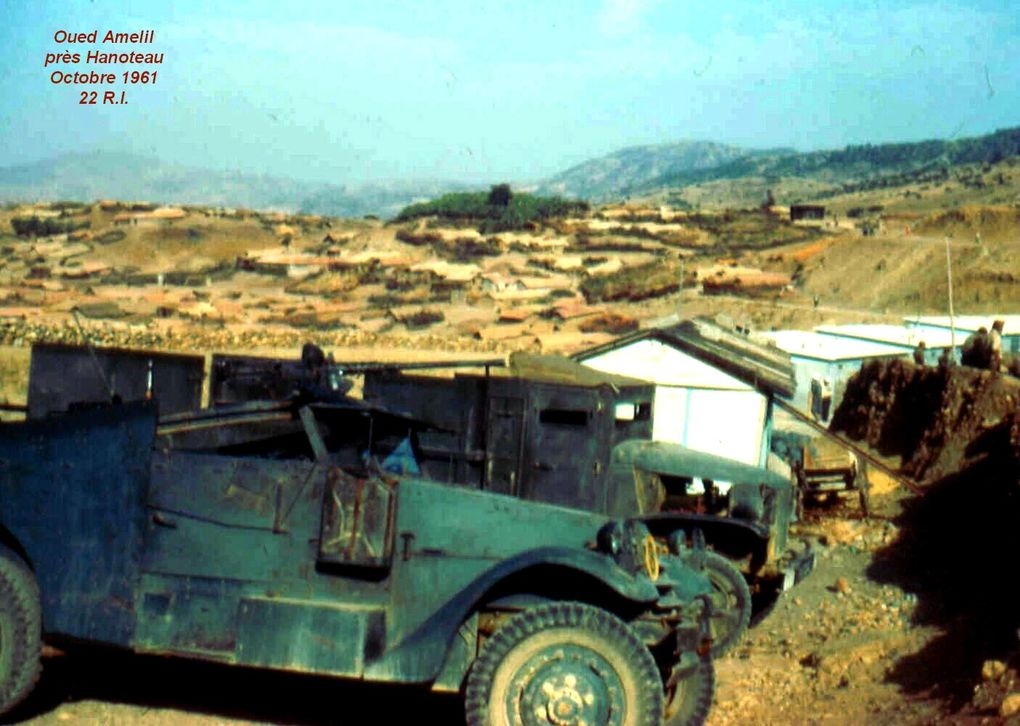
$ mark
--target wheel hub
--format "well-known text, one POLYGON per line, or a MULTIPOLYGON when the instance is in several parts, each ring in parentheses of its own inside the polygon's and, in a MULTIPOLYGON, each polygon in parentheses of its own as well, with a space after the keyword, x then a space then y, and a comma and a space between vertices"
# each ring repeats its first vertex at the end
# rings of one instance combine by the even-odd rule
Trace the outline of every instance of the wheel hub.
POLYGON ((509 693, 509 711, 517 717, 513 720, 526 726, 614 726, 621 723, 625 709, 623 701, 622 685, 614 669, 598 654, 578 646, 562 646, 537 652, 517 673, 509 693))
POLYGON ((559 678, 548 679, 542 686, 542 693, 548 697, 546 705, 546 713, 548 722, 557 726, 572 726, 581 722, 587 707, 594 706, 595 696, 593 690, 584 690, 583 694, 578 688, 578 680, 574 674, 569 673, 559 678))

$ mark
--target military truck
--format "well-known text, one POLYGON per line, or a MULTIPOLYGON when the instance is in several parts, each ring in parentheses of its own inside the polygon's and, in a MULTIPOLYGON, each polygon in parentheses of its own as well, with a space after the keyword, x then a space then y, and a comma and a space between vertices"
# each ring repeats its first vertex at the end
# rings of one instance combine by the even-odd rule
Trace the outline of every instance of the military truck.
POLYGON ((513 355, 507 368, 443 378, 389 369, 368 370, 365 374, 364 399, 433 423, 437 429, 422 435, 423 463, 434 478, 485 491, 498 491, 520 498, 580 508, 609 516, 640 519, 662 544, 672 537, 704 538, 707 543, 706 566, 713 585, 713 656, 723 655, 744 635, 752 613, 752 590, 770 596, 797 583, 813 568, 814 554, 804 543, 791 542, 788 536, 796 501, 792 480, 769 471, 652 439, 653 387, 647 382, 594 370, 562 357, 513 355))
POLYGON ((98 643, 137 651, 266 668, 463 690, 468 724, 694 724, 706 718, 714 687, 709 628, 712 589, 700 540, 673 535, 665 548, 642 519, 520 497, 494 488, 473 488, 430 479, 419 436, 430 428, 425 422, 342 396, 324 400, 301 396, 159 415, 148 364, 139 369, 150 382, 128 400, 114 392, 115 402, 92 401, 0 426, 0 714, 10 711, 28 695, 40 674, 40 643, 98 643))

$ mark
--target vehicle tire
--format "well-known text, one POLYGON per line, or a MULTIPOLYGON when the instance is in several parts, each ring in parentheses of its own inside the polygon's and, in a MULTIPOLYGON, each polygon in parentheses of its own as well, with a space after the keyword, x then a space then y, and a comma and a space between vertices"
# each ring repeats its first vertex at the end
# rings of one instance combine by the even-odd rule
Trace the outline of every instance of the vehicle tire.
POLYGON ((663 714, 663 690, 659 669, 649 650, 625 623, 604 610, 577 602, 555 602, 527 610, 511 618, 485 643, 468 676, 465 692, 465 717, 469 726, 536 726, 540 724, 573 724, 635 726, 661 726, 663 714))
POLYGON ((720 657, 729 651, 743 636, 749 625, 752 609, 752 600, 749 587, 741 572, 726 558, 714 552, 705 551, 705 573, 713 586, 713 592, 711 596, 712 612, 709 623, 712 642, 711 656, 715 658, 720 657))
POLYGON ((41 613, 38 587, 32 573, 20 558, 8 549, 0 545, 0 715, 8 712, 24 699, 32 689, 38 679, 41 668, 41 613))
POLYGON ((694 671, 671 687, 666 694, 666 700, 663 722, 664 726, 698 726, 704 723, 711 708, 715 687, 713 662, 708 658, 701 658, 694 671))

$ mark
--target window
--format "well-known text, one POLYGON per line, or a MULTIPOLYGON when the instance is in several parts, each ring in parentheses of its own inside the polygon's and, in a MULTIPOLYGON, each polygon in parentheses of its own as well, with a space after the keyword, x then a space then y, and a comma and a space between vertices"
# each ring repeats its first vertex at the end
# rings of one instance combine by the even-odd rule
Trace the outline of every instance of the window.
POLYGON ((579 427, 585 427, 588 423, 589 412, 586 410, 554 409, 550 408, 541 410, 539 416, 540 423, 579 427))

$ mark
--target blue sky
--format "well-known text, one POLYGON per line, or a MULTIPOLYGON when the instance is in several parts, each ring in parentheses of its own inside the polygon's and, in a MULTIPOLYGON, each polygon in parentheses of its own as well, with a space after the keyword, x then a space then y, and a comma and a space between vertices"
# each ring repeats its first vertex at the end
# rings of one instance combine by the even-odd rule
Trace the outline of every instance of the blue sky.
POLYGON ((624 146, 690 139, 718 141, 752 147, 832 148, 852 144, 973 136, 1020 124, 1020 16, 1012 0, 997 2, 693 2, 686 0, 503 0, 431 0, 416 2, 149 2, 0 0, 0 80, 0 166, 30 162, 70 151, 101 149, 132 151, 186 164, 344 183, 403 178, 527 182, 624 146), (53 36, 60 29, 74 32, 156 30, 154 50, 166 53, 156 85, 127 87, 127 106, 80 106, 78 88, 50 84, 52 70, 92 70, 87 65, 42 67, 45 53, 65 49, 53 36))

